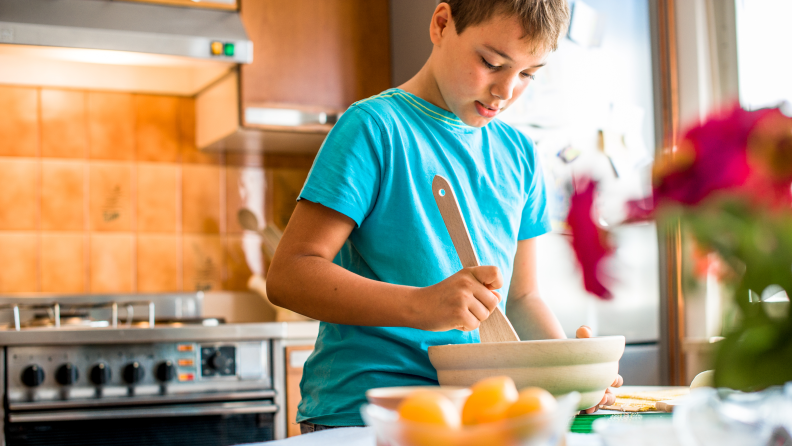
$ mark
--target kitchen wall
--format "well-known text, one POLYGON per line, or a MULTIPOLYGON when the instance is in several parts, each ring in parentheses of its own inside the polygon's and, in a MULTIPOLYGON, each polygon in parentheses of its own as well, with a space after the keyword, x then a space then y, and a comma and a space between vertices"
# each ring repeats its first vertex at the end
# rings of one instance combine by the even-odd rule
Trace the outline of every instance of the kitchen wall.
POLYGON ((235 216, 239 208, 248 206, 260 218, 284 227, 311 162, 311 157, 287 157, 235 154, 209 154, 198 151, 194 143, 194 100, 182 97, 8 86, 0 86, 0 293, 7 295, 47 293, 142 293, 180 291, 243 291, 252 272, 261 274, 265 268, 258 235, 241 229, 235 216))
POLYGON ((422 67, 432 52, 433 46, 429 34, 429 27, 432 15, 438 3, 437 0, 399 0, 389 2, 391 55, 391 81, 393 87, 399 86, 414 76, 422 67))

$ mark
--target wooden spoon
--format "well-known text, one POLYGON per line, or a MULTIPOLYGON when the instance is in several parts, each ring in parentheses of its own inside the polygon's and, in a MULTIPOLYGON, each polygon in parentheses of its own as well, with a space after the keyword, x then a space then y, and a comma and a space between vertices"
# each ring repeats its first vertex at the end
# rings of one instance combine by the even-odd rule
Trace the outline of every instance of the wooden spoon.
MULTIPOLYGON (((433 195, 463 267, 479 266, 479 262, 457 200, 449 183, 443 176, 435 175, 432 184, 433 195)), ((504 342, 511 342, 520 340, 509 320, 497 306, 487 319, 481 322, 479 329, 480 338, 482 343, 504 342)))

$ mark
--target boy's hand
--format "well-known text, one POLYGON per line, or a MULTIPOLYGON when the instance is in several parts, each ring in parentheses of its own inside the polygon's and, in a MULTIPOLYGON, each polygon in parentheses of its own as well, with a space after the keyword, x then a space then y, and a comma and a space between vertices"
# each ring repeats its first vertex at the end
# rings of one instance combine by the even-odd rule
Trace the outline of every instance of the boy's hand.
MULTIPOLYGON (((596 412, 600 406, 609 406, 615 404, 615 397, 610 388, 606 388, 605 394, 601 402, 597 405, 591 408, 581 411, 581 414, 590 414, 596 412)), ((576 338, 589 338, 593 337, 593 333, 590 327, 584 325, 576 330, 576 338)), ((610 387, 620 387, 623 383, 623 378, 619 375, 618 375, 610 387)))
POLYGON ((479 327, 480 323, 488 317, 500 301, 502 296, 494 290, 503 286, 503 278, 498 268, 494 266, 478 266, 465 268, 437 284, 427 287, 418 289, 416 306, 418 310, 416 328, 431 331, 444 331, 455 329, 470 331, 479 327))

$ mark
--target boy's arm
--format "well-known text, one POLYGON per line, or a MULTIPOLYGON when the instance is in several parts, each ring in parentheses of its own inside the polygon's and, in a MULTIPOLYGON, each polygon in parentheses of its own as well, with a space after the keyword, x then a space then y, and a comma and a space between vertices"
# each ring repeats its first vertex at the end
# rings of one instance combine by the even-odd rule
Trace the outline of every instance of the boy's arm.
POLYGON ((302 199, 298 204, 282 237, 267 275, 267 296, 274 304, 321 321, 349 325, 382 326, 400 326, 437 331, 454 329, 473 330, 488 316, 500 300, 500 296, 492 290, 502 287, 502 278, 497 267, 485 266, 464 269, 438 284, 424 288, 396 285, 364 278, 331 262, 355 228, 355 222, 345 215, 322 205, 302 199))
MULTIPOLYGON (((522 340, 549 339, 557 338, 562 340, 566 337, 558 320, 539 296, 536 272, 536 245, 535 238, 519 241, 514 264, 512 280, 507 305, 507 314, 515 329, 522 340)), ((581 412, 590 413, 596 412, 600 405, 612 405, 615 401, 615 396, 608 387, 600 404, 581 412)), ((581 338, 592 337, 591 329, 584 326, 577 330, 576 337, 581 338)), ((611 387, 620 387, 623 383, 622 377, 618 374, 611 387)))
POLYGON ((559 321, 539 295, 536 270, 536 242, 535 238, 518 241, 517 250, 515 255, 512 278, 507 303, 506 313, 521 340, 554 339, 562 339, 566 338, 559 321))

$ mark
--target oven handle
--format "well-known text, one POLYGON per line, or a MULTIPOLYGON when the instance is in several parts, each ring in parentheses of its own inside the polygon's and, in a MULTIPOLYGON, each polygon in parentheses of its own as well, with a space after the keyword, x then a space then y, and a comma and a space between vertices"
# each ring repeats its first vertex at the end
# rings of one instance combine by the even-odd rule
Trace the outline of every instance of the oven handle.
POLYGON ((57 411, 30 413, 9 413, 9 422, 16 423, 87 420, 164 417, 192 416, 273 413, 278 410, 278 406, 270 402, 236 402, 234 403, 208 404, 184 406, 155 407, 128 409, 80 410, 57 411))

